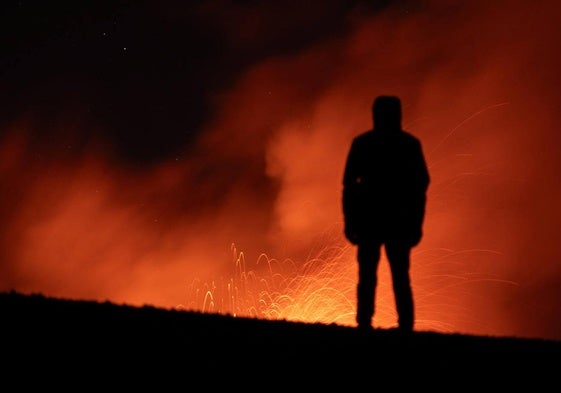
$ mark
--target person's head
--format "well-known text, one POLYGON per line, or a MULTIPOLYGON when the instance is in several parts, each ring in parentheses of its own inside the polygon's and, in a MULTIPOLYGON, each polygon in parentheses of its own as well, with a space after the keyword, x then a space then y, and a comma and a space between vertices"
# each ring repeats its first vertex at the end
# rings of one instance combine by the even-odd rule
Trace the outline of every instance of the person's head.
POLYGON ((395 96, 387 96, 383 95, 376 98, 372 106, 372 114, 375 129, 383 130, 394 129, 401 129, 402 112, 401 109, 401 102, 399 98, 395 96))

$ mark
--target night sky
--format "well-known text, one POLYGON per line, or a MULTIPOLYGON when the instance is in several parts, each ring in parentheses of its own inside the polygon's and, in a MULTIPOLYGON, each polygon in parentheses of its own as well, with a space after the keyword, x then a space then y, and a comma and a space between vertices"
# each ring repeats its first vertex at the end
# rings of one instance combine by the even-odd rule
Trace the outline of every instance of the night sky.
MULTIPOLYGON (((424 239, 412 255, 412 273, 419 329, 561 339, 561 209, 559 108, 561 101, 561 28, 557 17, 561 8, 556 1, 449 2, 445 1, 172 1, 3 1, 0 6, 0 140, 0 289, 42 293, 55 296, 206 310, 311 321, 353 323, 356 264, 353 248, 343 239, 340 197, 344 160, 353 137, 371 127, 370 106, 376 94, 396 94, 403 100, 404 127, 421 139, 431 174, 424 239)), ((376 325, 391 325, 395 316, 389 283, 383 269, 376 325)))
POLYGON ((293 55, 322 41, 339 39, 349 28, 349 18, 352 13, 369 14, 385 7, 387 2, 345 1, 275 2, 237 1, 57 1, 48 3, 39 1, 6 1, 1 4, 2 40, 2 57, 1 70, 3 122, 10 122, 27 113, 38 122, 55 125, 62 116, 77 124, 84 123, 95 129, 75 135, 50 135, 40 142, 80 150, 91 140, 101 138, 109 144, 117 157, 133 164, 150 163, 183 153, 207 121, 217 114, 216 97, 231 88, 246 69, 267 59, 293 55))

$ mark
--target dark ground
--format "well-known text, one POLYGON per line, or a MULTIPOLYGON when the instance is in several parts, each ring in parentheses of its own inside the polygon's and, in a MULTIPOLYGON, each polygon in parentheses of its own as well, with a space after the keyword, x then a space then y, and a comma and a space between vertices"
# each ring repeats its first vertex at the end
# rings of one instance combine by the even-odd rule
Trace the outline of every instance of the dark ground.
POLYGON ((557 391, 561 385, 561 342, 548 340, 447 334, 423 331, 406 334, 387 329, 362 332, 353 327, 265 320, 146 307, 135 307, 110 303, 49 298, 39 294, 26 295, 14 292, 0 294, 2 353, 4 375, 3 382, 25 391, 36 388, 79 391, 96 390, 204 390, 274 390, 333 389, 381 391, 426 388, 453 391, 528 388, 532 391, 557 391))

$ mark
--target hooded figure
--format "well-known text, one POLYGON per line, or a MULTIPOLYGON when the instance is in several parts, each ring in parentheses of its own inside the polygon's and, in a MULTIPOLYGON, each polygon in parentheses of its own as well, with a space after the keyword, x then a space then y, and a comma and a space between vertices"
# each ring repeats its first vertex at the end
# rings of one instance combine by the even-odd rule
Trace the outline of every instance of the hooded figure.
POLYGON ((358 245, 359 281, 357 288, 357 324, 362 327, 371 327, 371 320, 374 314, 374 298, 377 279, 376 272, 380 257, 380 248, 384 245, 392 273, 393 285, 400 328, 412 330, 414 321, 413 302, 409 274, 410 250, 420 242, 423 234, 422 228, 425 213, 426 195, 430 179, 420 141, 416 137, 402 129, 401 124, 402 113, 400 98, 393 96, 380 96, 375 99, 372 108, 374 128, 354 138, 347 158, 343 179, 343 190, 342 203, 346 238, 354 245, 358 245))

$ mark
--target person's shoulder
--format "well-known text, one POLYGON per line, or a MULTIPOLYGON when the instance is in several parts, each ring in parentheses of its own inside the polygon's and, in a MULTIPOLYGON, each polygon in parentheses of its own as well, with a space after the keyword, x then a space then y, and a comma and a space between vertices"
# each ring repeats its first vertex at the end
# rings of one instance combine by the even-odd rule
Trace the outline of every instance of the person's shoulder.
POLYGON ((353 139, 355 143, 364 143, 364 142, 372 139, 375 135, 374 131, 373 130, 369 130, 361 133, 354 137, 354 139, 353 139))
POLYGON ((420 139, 408 131, 404 130, 402 130, 401 134, 403 139, 412 144, 420 144, 420 139))

